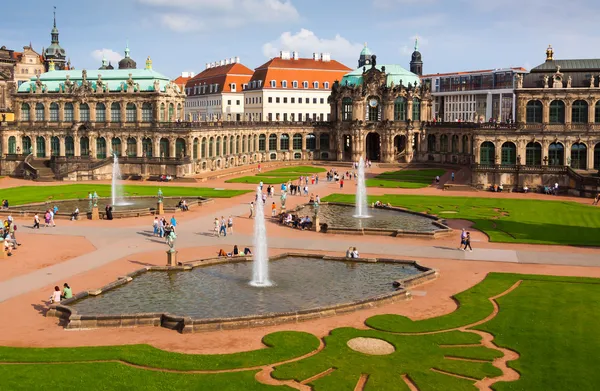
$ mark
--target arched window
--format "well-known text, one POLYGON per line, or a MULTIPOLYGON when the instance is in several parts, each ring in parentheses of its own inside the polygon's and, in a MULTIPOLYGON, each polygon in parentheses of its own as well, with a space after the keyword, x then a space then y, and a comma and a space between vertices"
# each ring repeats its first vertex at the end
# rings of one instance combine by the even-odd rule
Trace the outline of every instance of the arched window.
POLYGON ((219 135, 216 139, 216 155, 217 157, 221 156, 221 138, 219 135))
POLYGON ((43 158, 47 157, 46 156, 46 151, 45 138, 40 136, 39 135, 36 139, 36 146, 37 152, 36 157, 43 158))
POLYGON ((230 155, 234 155, 235 153, 234 145, 235 137, 233 136, 232 135, 229 139, 229 153, 230 155))
POLYGON ((406 98, 402 97, 397 97, 394 103, 394 120, 397 121, 405 121, 406 119, 406 98))
POLYGON ((549 120, 550 124, 565 124, 565 103, 559 100, 551 101, 550 108, 550 118, 549 120))
POLYGON ((342 99, 342 121, 352 121, 352 110, 353 102, 351 98, 346 97, 342 99))
POLYGON ((266 150, 266 136, 265 134, 261 134, 259 137, 259 143, 258 150, 261 152, 265 152, 266 150))
POLYGON ((177 138, 176 141, 176 157, 181 158, 185 157, 187 154, 186 143, 184 139, 182 138, 177 138))
POLYGON ((277 149, 277 135, 273 134, 272 133, 269 137, 269 151, 276 151, 277 149))
POLYGON ((563 144, 554 142, 549 145, 549 157, 548 164, 551 166, 564 166, 564 148, 563 144))
POLYGON ((101 123, 106 122, 106 106, 102 103, 97 103, 96 106, 96 122, 100 122, 101 123))
MULTIPOLYGON (((236 152, 237 154, 245 152, 246 151, 242 151, 242 138, 238 135, 236 138, 236 152)), ((245 140, 245 135, 244 137, 244 142, 245 140)), ((245 145, 244 148, 245 150, 245 145)))
POLYGON ((249 136, 248 138, 249 150, 247 151, 251 152, 255 152, 258 144, 258 139, 257 135, 253 135, 255 136, 249 136))
POLYGON ((121 139, 117 137, 113 137, 111 143, 111 149, 110 154, 112 157, 115 153, 118 156, 122 156, 122 144, 121 139))
POLYGON ((169 105, 168 120, 169 122, 173 122, 174 118, 174 106, 171 102, 169 105))
POLYGON ((198 160, 198 156, 199 142, 198 138, 194 138, 193 143, 193 155, 192 155, 194 160, 198 160))
POLYGON ((312 151, 316 150, 316 136, 313 134, 308 134, 306 137, 306 148, 308 151, 312 151))
POLYGON ((152 104, 150 103, 143 103, 142 108, 142 122, 152 122, 153 117, 153 113, 152 104))
POLYGON ((64 108, 64 121, 67 122, 73 122, 74 118, 74 108, 72 103, 68 102, 69 103, 65 103, 64 108))
POLYGON ((126 106, 126 122, 132 123, 137 121, 137 109, 135 104, 133 103, 128 103, 126 106))
POLYGON ((201 158, 204 159, 207 157, 207 141, 206 137, 204 137, 202 138, 201 147, 201 158))
POLYGON ((581 170, 587 170, 587 146, 582 143, 576 143, 572 145, 571 152, 571 168, 581 170))
POLYGON ((330 141, 329 134, 325 133, 321 133, 319 137, 320 150, 323 151, 328 151, 330 148, 330 141))
POLYGON ((379 99, 376 97, 371 97, 367 99, 367 114, 366 121, 380 121, 381 119, 381 105, 379 99))
POLYGON ((106 139, 103 137, 101 137, 96 140, 96 158, 99 159, 105 159, 107 156, 107 150, 106 139))
POLYGON ((222 152, 223 156, 226 156, 227 154, 228 136, 224 136, 223 139, 222 152))
POLYGON ((482 144, 480 148, 480 164, 485 165, 491 165, 495 164, 495 147, 493 143, 488 141, 487 141, 483 143, 482 144))
POLYGON ((214 143, 214 138, 212 137, 210 137, 209 142, 208 156, 211 157, 215 156, 214 155, 214 149, 213 151, 214 143))
POLYGON ((444 134, 445 135, 441 135, 440 140, 440 152, 444 153, 447 152, 448 152, 448 136, 444 134))
POLYGON ((144 157, 152 158, 153 156, 153 144, 151 139, 149 138, 144 138, 142 141, 142 152, 144 157))
POLYGON ((81 137, 79 141, 80 145, 80 156, 85 157, 89 157, 90 155, 89 137, 81 137))
POLYGON ((45 108, 43 104, 41 103, 37 103, 35 109, 36 121, 44 121, 45 119, 45 108))
POLYGON ((111 122, 116 123, 120 123, 121 121, 121 107, 120 103, 114 101, 111 105, 111 122))
POLYGON ((414 98, 413 100, 412 119, 414 121, 420 121, 421 119, 421 102, 418 98, 414 98))
POLYGON ((127 156, 130 157, 137 157, 137 142, 136 138, 132 137, 127 138, 127 156))
POLYGON ((281 136, 280 145, 280 149, 283 150, 289 150, 290 142, 290 138, 288 134, 282 134, 281 136))
MULTIPOLYGON (((302 135, 300 134, 295 134, 293 135, 293 139, 292 146, 293 150, 301 150, 302 148, 302 135)), ((289 139, 288 142, 289 144, 289 139)))
POLYGON ((595 145, 594 152, 594 169, 599 170, 600 170, 600 143, 599 143, 595 145))
POLYGON ((459 151, 458 142, 459 144, 459 136, 457 135, 453 135, 452 138, 452 150, 451 148, 452 153, 458 153, 459 151))
POLYGON ((60 154, 60 141, 58 137, 56 136, 52 136, 51 139, 51 156, 59 156, 60 154))
POLYGON ((573 103, 572 108, 572 123, 577 124, 588 124, 588 103, 583 100, 578 100, 573 103))
POLYGON ((159 119, 160 117, 160 122, 165 122, 165 104, 163 103, 161 103, 160 108, 160 112, 159 119))
POLYGON ((501 164, 504 165, 515 165, 516 163, 516 146, 514 143, 510 142, 506 142, 502 145, 501 150, 501 164))
POLYGON ((17 153, 16 148, 16 137, 14 136, 10 136, 8 139, 8 154, 15 154, 17 153))
POLYGON ((160 157, 163 158, 169 158, 170 156, 170 149, 169 140, 166 138, 161 138, 159 142, 160 152, 160 157))
POLYGON ((24 121, 30 121, 31 119, 30 112, 30 108, 29 104, 25 103, 24 102, 21 106, 21 120, 24 121))
POLYGON ((90 121, 90 109, 88 104, 86 103, 81 103, 79 107, 80 115, 80 120, 81 122, 85 122, 90 121))
POLYGON ((436 136, 434 135, 428 135, 427 140, 427 151, 430 152, 435 152, 436 150, 436 136))
POLYGON ((56 102, 52 102, 50 105, 49 110, 49 116, 50 116, 49 120, 52 122, 58 122, 59 120, 59 106, 56 102))
POLYGON ((600 99, 595 105, 595 123, 600 123, 600 99))
POLYGON ((72 136, 66 136, 65 139, 65 156, 68 157, 73 157, 75 153, 74 140, 72 136))
POLYGON ((526 147, 526 159, 525 164, 528 166, 541 166, 542 162, 542 148, 540 143, 536 142, 529 142, 526 147))
POLYGON ((470 149, 469 138, 467 135, 463 135, 462 140, 462 153, 464 154, 468 154, 470 153, 470 149))
POLYGON ((527 102, 526 109, 526 123, 531 124, 537 124, 542 123, 543 119, 543 106, 541 101, 537 100, 532 100, 527 102))

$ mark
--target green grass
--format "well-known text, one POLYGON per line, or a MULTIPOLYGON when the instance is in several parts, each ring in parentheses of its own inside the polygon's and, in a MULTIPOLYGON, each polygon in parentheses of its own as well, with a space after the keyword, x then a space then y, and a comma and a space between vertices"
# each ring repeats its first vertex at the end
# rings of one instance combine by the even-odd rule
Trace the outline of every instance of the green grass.
POLYGON ((391 172, 385 172, 376 176, 375 178, 367 179, 366 182, 366 187, 400 188, 416 189, 428 187, 432 184, 436 176, 441 176, 445 174, 446 170, 440 169, 425 169, 421 170, 403 170, 391 172))
MULTIPOLYGON (((400 377, 407 374, 421 391, 445 390, 452 391, 475 390, 475 379, 499 376, 502 372, 491 364, 493 360, 502 356, 501 351, 481 346, 481 336, 467 331, 451 330, 483 320, 494 311, 489 298, 503 294, 497 301, 501 310, 493 319, 475 328, 495 335, 494 344, 519 352, 519 359, 507 363, 521 374, 519 381, 496 383, 492 389, 499 391, 595 390, 600 382, 600 373, 596 368, 596 357, 600 347, 599 323, 600 279, 569 277, 490 273, 481 283, 455 296, 459 308, 452 313, 437 318, 415 321, 396 315, 380 315, 368 318, 366 324, 376 329, 337 328, 324 338, 325 348, 315 355, 274 367, 273 378, 301 382, 332 369, 332 371, 308 383, 316 391, 339 390, 353 390, 362 375, 368 376, 364 391, 409 390, 400 377), (349 348, 347 342, 357 337, 381 339, 394 346, 395 351, 388 355, 376 356, 359 353, 349 348), (510 293, 505 293, 520 281, 520 285, 510 293)), ((229 355, 191 355, 166 352, 146 345, 70 348, 0 348, 0 388, 14 390, 53 390, 57 389, 130 390, 269 390, 274 388, 255 381, 256 370, 211 374, 175 373, 131 367, 111 360, 118 360, 147 367, 185 371, 237 369, 276 363, 305 355, 318 347, 319 340, 310 334, 298 332, 278 332, 265 337, 263 341, 269 348, 229 355), (12 362, 19 365, 2 364, 12 362)))
POLYGON ((227 180, 226 183, 248 183, 257 184, 262 181, 265 184, 280 184, 296 180, 301 176, 309 175, 313 174, 326 172, 326 169, 318 167, 306 166, 297 166, 293 167, 287 167, 260 173, 253 176, 246 176, 227 180))
MULTIPOLYGON (((595 246, 600 246, 600 208, 575 202, 511 199, 398 195, 369 196, 369 202, 379 201, 418 212, 425 212, 446 219, 462 219, 472 221, 475 229, 485 232, 492 242, 543 244, 595 246), (448 214, 442 212, 453 212, 448 214)), ((335 202, 354 203, 354 195, 333 194, 324 198, 323 201, 335 202)))
MULTIPOLYGON (((48 186, 25 186, 10 188, 0 189, 0 199, 8 199, 11 206, 55 200, 75 199, 88 197, 88 193, 96 191, 100 197, 110 197, 111 193, 111 186, 100 184, 68 184, 70 185, 48 186)), ((248 193, 250 190, 217 190, 212 188, 196 187, 149 186, 135 185, 125 185, 123 188, 126 196, 156 196, 159 188, 161 188, 165 197, 173 196, 190 197, 223 198, 229 198, 248 193)))

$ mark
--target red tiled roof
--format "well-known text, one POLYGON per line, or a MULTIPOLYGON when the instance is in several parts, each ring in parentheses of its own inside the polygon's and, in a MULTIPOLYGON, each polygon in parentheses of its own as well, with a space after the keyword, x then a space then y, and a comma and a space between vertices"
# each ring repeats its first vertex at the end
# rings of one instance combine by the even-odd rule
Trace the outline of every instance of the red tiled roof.
POLYGON ((256 69, 251 81, 262 81, 261 89, 272 89, 270 81, 274 79, 277 83, 276 88, 282 88, 281 81, 287 81, 287 89, 293 89, 293 80, 298 82, 298 89, 304 89, 302 83, 306 80, 309 85, 309 89, 313 89, 313 82, 319 82, 319 89, 323 89, 324 82, 329 82, 331 87, 336 80, 341 80, 343 76, 353 70, 335 60, 327 61, 308 59, 289 59, 273 58, 256 69))
MULTIPOLYGON (((503 69, 487 69, 489 70, 484 70, 464 71, 460 72, 442 73, 422 75, 421 78, 441 77, 445 76, 462 75, 472 74, 489 73, 502 70, 503 69)), ((527 71, 525 68, 521 67, 512 67, 510 68, 506 68, 508 69, 518 71, 527 71)))
POLYGON ((191 79, 191 77, 187 77, 179 76, 179 77, 172 81, 174 83, 179 86, 183 88, 185 88, 186 83, 191 79))
MULTIPOLYGON (((219 84, 218 92, 231 92, 231 84, 236 82, 236 92, 242 92, 242 85, 248 82, 251 78, 253 74, 252 70, 240 63, 227 64, 229 65, 218 66, 204 70, 193 78, 189 79, 185 85, 186 88, 191 88, 202 85, 219 84)), ((192 90, 192 95, 194 95, 192 90)))

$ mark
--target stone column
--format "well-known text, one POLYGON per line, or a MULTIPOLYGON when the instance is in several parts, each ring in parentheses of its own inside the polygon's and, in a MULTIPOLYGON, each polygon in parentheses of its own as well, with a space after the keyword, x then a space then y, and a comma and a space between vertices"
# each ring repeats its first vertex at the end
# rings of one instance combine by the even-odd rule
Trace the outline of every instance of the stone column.
POLYGON ((143 122, 142 121, 142 107, 143 103, 140 103, 136 104, 136 121, 139 123, 143 122))
POLYGON ((138 137, 136 140, 136 156, 138 157, 142 157, 143 155, 143 139, 142 137, 138 137))
POLYGON ((592 124, 595 123, 595 100, 591 99, 587 101, 588 105, 588 124, 592 124))
POLYGON ((382 120, 386 120, 393 121, 394 119, 394 102, 386 102, 384 103, 383 112, 383 116, 382 120))
POLYGON ((89 134, 88 136, 89 144, 89 152, 92 159, 95 159, 97 155, 97 149, 96 136, 94 135, 89 134))
POLYGON ((572 122, 572 112, 573 100, 571 99, 569 99, 565 101, 565 123, 566 125, 570 125, 572 122))
POLYGON ((487 95, 486 104, 486 119, 485 117, 486 123, 492 117, 493 111, 493 97, 491 92, 490 91, 487 95))
POLYGON ((586 169, 588 170, 592 170, 594 166, 594 150, 595 144, 592 142, 588 142, 587 145, 587 165, 586 169))
POLYGON ((550 103, 549 99, 545 99, 542 101, 543 107, 542 118, 542 122, 545 124, 548 124, 549 122, 549 105, 550 103))
POLYGON ((65 138, 66 137, 63 136, 59 137, 59 156, 63 157, 66 156, 66 145, 65 138))
MULTIPOLYGON (((33 135, 35 136, 30 136, 31 144, 31 149, 33 157, 37 157, 37 136, 33 135)), ((23 152, 25 152, 24 150, 23 152)))
POLYGON ((122 124, 126 123, 126 102, 120 101, 122 102, 119 102, 121 110, 121 127, 122 125, 122 124))
POLYGON ((74 151, 74 155, 75 157, 79 157, 81 156, 80 139, 81 138, 76 132, 74 135, 73 133, 74 151))
POLYGON ((51 149, 51 140, 52 136, 50 135, 45 135, 45 158, 48 158, 52 156, 51 149))
POLYGON ((105 114, 106 124, 108 125, 111 123, 112 113, 111 107, 113 102, 111 101, 107 101, 105 104, 105 114))
POLYGON ((176 157, 176 139, 175 137, 171 137, 169 140, 169 155, 171 158, 176 157))
POLYGON ((96 122, 97 120, 97 116, 96 103, 89 103, 90 117, 90 121, 92 122, 96 122))
POLYGON ((160 142, 161 137, 159 136, 155 136, 153 140, 153 156, 156 157, 161 157, 160 142))
POLYGON ((80 110, 80 104, 76 102, 74 102, 73 105, 73 122, 79 122, 81 121, 80 110))

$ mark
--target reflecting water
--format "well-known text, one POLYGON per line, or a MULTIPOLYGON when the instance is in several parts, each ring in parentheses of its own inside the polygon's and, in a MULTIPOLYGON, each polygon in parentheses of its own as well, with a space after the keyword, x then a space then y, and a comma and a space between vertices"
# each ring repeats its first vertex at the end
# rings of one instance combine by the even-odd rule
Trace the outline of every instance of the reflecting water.
POLYGON ((184 272, 149 272, 136 278, 130 283, 96 297, 89 297, 71 305, 82 314, 112 314, 162 312, 202 319, 236 317, 267 313, 303 310, 361 300, 394 291, 392 281, 420 273, 416 268, 406 265, 378 263, 373 264, 326 261, 319 259, 289 258, 270 263, 270 278, 277 284, 269 288, 257 289, 248 284, 248 277, 252 271, 252 262, 234 263, 197 268, 184 272))
MULTIPOLYGON (((324 204, 319 207, 319 217, 321 223, 327 223, 329 227, 358 229, 365 228, 370 228, 400 230, 406 230, 427 232, 441 229, 433 224, 434 220, 421 216, 399 211, 374 208, 369 208, 368 214, 372 217, 365 219, 354 218, 355 207, 350 205, 346 206, 342 205, 324 204)), ((311 205, 307 205, 296 213, 300 216, 309 216, 313 219, 314 213, 314 207, 311 205)))

